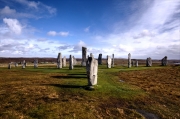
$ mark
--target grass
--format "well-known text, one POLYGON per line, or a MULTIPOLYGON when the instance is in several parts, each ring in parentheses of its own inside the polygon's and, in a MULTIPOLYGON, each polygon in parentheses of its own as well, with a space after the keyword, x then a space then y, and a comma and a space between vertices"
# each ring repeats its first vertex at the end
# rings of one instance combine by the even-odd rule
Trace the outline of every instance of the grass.
POLYGON ((38 118, 42 119, 47 118, 49 119, 54 118, 65 118, 69 119, 74 118, 130 118, 141 118, 141 119, 150 117, 169 118, 180 118, 180 114, 179 110, 180 104, 179 98, 180 98, 180 67, 163 67, 159 66, 147 67, 142 66, 129 68, 120 66, 116 66, 108 70, 105 65, 100 65, 98 69, 98 83, 93 91, 86 90, 87 80, 85 67, 75 66, 73 70, 69 70, 68 67, 61 69, 57 69, 55 65, 42 65, 35 69, 31 65, 25 69, 21 69, 21 67, 12 67, 12 69, 8 69, 4 67, 0 67, 0 118, 4 119, 8 118, 14 119, 25 118, 29 119, 38 118))

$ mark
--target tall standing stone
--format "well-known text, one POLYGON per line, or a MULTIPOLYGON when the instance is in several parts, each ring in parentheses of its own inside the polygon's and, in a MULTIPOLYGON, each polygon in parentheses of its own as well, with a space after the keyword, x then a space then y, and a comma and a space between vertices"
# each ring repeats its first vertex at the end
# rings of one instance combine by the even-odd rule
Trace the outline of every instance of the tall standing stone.
POLYGON ((38 59, 35 59, 34 62, 34 68, 38 68, 38 59))
POLYGON ((132 67, 131 66, 131 54, 129 52, 128 57, 128 68, 132 67))
POLYGON ((82 61, 81 65, 84 66, 86 66, 86 60, 87 48, 86 47, 82 47, 82 61))
POLYGON ((86 63, 86 67, 88 82, 88 86, 92 86, 97 84, 97 79, 98 75, 97 77, 98 67, 98 61, 91 57, 89 57, 86 63))
POLYGON ((138 60, 136 60, 136 67, 138 67, 138 60))
POLYGON ((8 69, 11 69, 11 63, 8 64, 8 69))
POLYGON ((146 64, 147 67, 151 67, 152 65, 152 61, 150 57, 148 59, 147 57, 146 64))
POLYGON ((57 67, 58 69, 62 68, 62 58, 61 53, 58 53, 57 62, 57 67))
POLYGON ((27 66, 26 65, 25 59, 22 63, 22 67, 23 69, 27 66))
POLYGON ((111 68, 111 64, 112 62, 111 61, 111 57, 107 55, 107 68, 111 68))
POLYGON ((112 67, 114 67, 114 54, 112 54, 112 67))
POLYGON ((77 61, 75 57, 73 55, 73 65, 76 65, 77 63, 77 61))
POLYGON ((69 60, 69 69, 72 70, 73 68, 73 59, 72 55, 70 55, 69 60))
POLYGON ((62 63, 63 67, 66 67, 66 57, 64 55, 63 61, 63 65, 62 63))
POLYGON ((162 62, 162 66, 167 66, 167 56, 166 56, 160 61, 162 62))
POLYGON ((102 54, 99 54, 98 59, 98 64, 101 65, 102 65, 102 54))

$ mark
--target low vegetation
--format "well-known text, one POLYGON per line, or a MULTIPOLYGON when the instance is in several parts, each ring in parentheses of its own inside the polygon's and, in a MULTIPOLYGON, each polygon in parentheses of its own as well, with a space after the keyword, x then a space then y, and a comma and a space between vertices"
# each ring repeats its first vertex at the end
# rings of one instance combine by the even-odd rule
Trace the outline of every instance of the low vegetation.
POLYGON ((180 118, 180 109, 179 111, 180 103, 180 66, 175 67, 173 66, 163 67, 159 66, 147 67, 142 66, 129 68, 121 66, 116 66, 115 68, 107 69, 105 65, 99 66, 98 75, 98 85, 91 91, 86 89, 87 82, 86 71, 85 67, 77 66, 72 70, 69 70, 68 67, 61 69, 57 69, 55 65, 41 65, 38 69, 34 69, 33 66, 26 67, 26 69, 21 69, 21 67, 12 67, 12 69, 7 69, 7 67, 0 67, 0 118, 7 119, 5 118, 16 119, 23 118, 27 119, 38 118, 66 118, 70 119, 77 118, 125 118, 132 119, 136 118, 140 119, 149 118, 180 118))

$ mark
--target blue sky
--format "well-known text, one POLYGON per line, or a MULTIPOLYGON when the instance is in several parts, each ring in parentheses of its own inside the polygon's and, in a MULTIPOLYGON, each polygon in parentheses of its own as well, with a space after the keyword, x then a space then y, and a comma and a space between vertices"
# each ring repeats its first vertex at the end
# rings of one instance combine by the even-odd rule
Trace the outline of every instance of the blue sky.
POLYGON ((131 53, 132 58, 143 59, 150 57, 153 59, 162 59, 165 55, 170 59, 180 59, 180 0, 55 0, 52 1, 48 0, 0 0, 0 57, 57 57, 59 51, 64 56, 69 57, 70 54, 78 58, 81 58, 81 50, 83 45, 88 48, 88 54, 93 53, 96 59, 99 53, 102 53, 104 58, 108 55, 112 55, 114 53, 116 58, 127 58, 128 53, 131 53))

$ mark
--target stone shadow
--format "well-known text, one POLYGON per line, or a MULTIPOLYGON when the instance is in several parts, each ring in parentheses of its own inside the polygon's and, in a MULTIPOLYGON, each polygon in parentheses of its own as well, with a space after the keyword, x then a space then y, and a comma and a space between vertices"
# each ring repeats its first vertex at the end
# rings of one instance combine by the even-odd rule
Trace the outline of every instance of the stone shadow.
POLYGON ((67 74, 70 75, 88 75, 85 73, 80 73, 82 74, 78 73, 80 74, 75 73, 73 74, 67 74))
POLYGON ((90 89, 88 85, 82 85, 84 86, 80 85, 70 85, 56 84, 45 84, 43 85, 53 86, 59 88, 64 88, 77 89, 82 89, 90 91, 93 91, 95 89, 90 89))
POLYGON ((51 76, 52 78, 65 79, 72 79, 73 78, 78 79, 87 78, 87 75, 85 74, 69 74, 65 76, 51 76))

